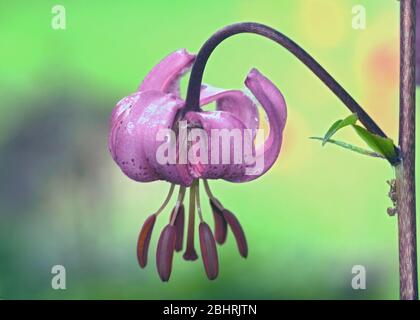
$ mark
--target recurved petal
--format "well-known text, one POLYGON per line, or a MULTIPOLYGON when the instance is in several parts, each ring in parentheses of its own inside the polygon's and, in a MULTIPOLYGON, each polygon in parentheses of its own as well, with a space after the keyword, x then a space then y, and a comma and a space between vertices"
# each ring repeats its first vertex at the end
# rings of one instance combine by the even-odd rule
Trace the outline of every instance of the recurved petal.
POLYGON ((268 170, 269 170, 276 160, 280 152, 283 136, 283 131, 285 127, 287 115, 286 103, 279 89, 268 79, 264 76, 256 69, 251 69, 245 82, 246 85, 261 104, 267 115, 270 127, 270 131, 268 136, 263 145, 259 147, 256 151, 254 164, 263 163, 263 167, 256 171, 256 174, 248 174, 231 181, 238 182, 243 182, 253 180, 264 174, 268 170))
POLYGON ((239 252, 242 257, 246 258, 248 254, 248 248, 246 239, 245 234, 238 220, 233 213, 226 209, 224 209, 223 212, 224 217, 232 231, 236 240, 239 252))
POLYGON ((209 227, 205 222, 201 222, 199 226, 199 231, 200 245, 202 257, 206 273, 209 280, 213 280, 217 277, 218 273, 218 258, 216 244, 212 233, 209 227))
POLYGON ((210 199, 210 206, 211 206, 214 218, 215 232, 215 238, 216 242, 220 244, 220 245, 225 243, 227 236, 227 223, 220 208, 221 206, 220 202, 216 199, 210 199))
POLYGON ((179 80, 191 67, 195 59, 195 55, 189 53, 184 49, 180 49, 168 55, 162 60, 150 71, 141 84, 138 89, 138 91, 156 90, 167 93, 171 93, 179 97, 179 80))
POLYGON ((156 219, 156 215, 154 214, 150 216, 149 216, 144 223, 140 232, 137 244, 137 256, 138 262, 141 268, 144 268, 147 264, 148 254, 148 250, 152 233, 153 229, 156 219))
POLYGON ((259 125, 259 117, 257 107, 249 96, 244 92, 240 90, 226 90, 210 86, 206 84, 202 86, 200 97, 200 105, 202 106, 210 103, 216 101, 217 110, 229 112, 242 121, 245 127, 249 129, 256 130, 259 125))
POLYGON ((158 244, 156 257, 157 269, 161 280, 165 282, 169 280, 172 268, 173 255, 175 247, 176 237, 176 230, 175 226, 171 225, 167 225, 163 230, 160 236, 158 244))

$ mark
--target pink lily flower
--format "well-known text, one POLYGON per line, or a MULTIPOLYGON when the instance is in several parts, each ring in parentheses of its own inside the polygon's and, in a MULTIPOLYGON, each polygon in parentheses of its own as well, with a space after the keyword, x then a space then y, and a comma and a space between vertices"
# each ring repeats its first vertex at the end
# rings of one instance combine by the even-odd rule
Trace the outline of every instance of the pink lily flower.
POLYGON ((156 257, 158 273, 164 282, 170 278, 174 251, 181 251, 183 246, 184 224, 184 210, 183 201, 186 189, 190 187, 189 219, 187 241, 187 247, 183 257, 187 260, 197 260, 197 255, 194 247, 195 215, 196 208, 200 219, 199 233, 201 252, 206 273, 209 279, 216 279, 218 272, 218 260, 216 242, 221 244, 225 242, 229 225, 237 242, 240 254, 245 258, 248 253, 246 239, 243 230, 236 217, 213 196, 208 183, 208 179, 222 179, 233 182, 246 182, 256 179, 268 171, 276 160, 280 152, 284 127, 286 122, 286 106, 283 96, 273 83, 254 68, 250 71, 244 83, 254 97, 241 90, 227 90, 217 89, 206 85, 202 87, 200 98, 200 107, 216 102, 216 111, 182 112, 186 102, 180 97, 179 80, 193 65, 195 56, 183 49, 170 54, 157 64, 145 78, 135 93, 122 99, 113 110, 110 121, 109 149, 114 160, 128 178, 141 182, 164 180, 171 183, 170 191, 161 208, 147 219, 140 232, 137 249, 138 262, 142 268, 146 267, 150 240, 156 218, 164 209, 172 196, 175 185, 179 185, 179 194, 168 225, 164 228, 159 240, 156 257), (187 134, 197 127, 209 137, 206 143, 207 150, 195 153, 183 163, 181 151, 184 146, 189 155, 194 143, 168 136, 163 141, 157 138, 163 130, 171 130, 179 135, 184 125, 187 134), (235 150, 232 142, 229 147, 230 155, 227 162, 223 160, 223 153, 216 156, 216 164, 212 154, 220 147, 211 137, 213 132, 223 130, 243 132, 240 142, 240 153, 243 161, 238 163, 234 158, 235 150), (215 221, 215 237, 202 217, 199 193, 199 180, 202 180, 209 198, 215 221), (261 146, 255 148, 255 142, 259 125, 259 117, 255 99, 260 103, 267 115, 270 128, 269 135, 261 146), (176 147, 174 163, 161 163, 157 155, 164 142, 176 147), (252 174, 249 174, 249 169, 260 162, 264 165, 252 174))

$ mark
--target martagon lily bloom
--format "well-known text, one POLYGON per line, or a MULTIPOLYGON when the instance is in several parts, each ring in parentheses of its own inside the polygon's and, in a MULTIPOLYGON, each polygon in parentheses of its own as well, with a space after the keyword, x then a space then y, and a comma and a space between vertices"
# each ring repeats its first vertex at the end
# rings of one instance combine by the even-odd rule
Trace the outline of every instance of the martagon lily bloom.
MULTIPOLYGON (((171 199, 176 185, 179 185, 179 194, 167 224, 161 233, 157 247, 156 260, 158 273, 162 281, 168 281, 171 273, 174 251, 178 252, 183 250, 185 217, 183 201, 186 189, 190 187, 189 212, 186 249, 183 256, 185 260, 194 260, 198 258, 194 245, 195 219, 196 211, 200 222, 198 230, 202 258, 207 276, 211 281, 218 276, 218 258, 216 245, 225 243, 229 226, 237 243, 240 255, 246 259, 249 252, 244 232, 238 220, 233 213, 224 207, 211 191, 208 180, 213 179, 222 179, 232 182, 248 182, 261 176, 274 164, 280 152, 286 119, 286 106, 283 96, 273 83, 254 68, 250 71, 245 81, 246 86, 254 97, 242 90, 220 90, 204 84, 200 96, 200 106, 216 102, 216 111, 182 112, 186 102, 180 97, 179 80, 193 65, 195 56, 183 49, 171 53, 155 66, 145 78, 135 93, 122 99, 113 110, 110 121, 109 148, 113 158, 125 175, 136 181, 145 182, 164 180, 171 184, 169 192, 162 205, 158 210, 147 218, 140 232, 137 247, 138 264, 143 268, 147 265, 149 245, 156 219, 163 211, 171 199), (163 141, 156 138, 161 130, 172 129, 175 133, 180 131, 181 123, 186 123, 187 133, 194 128, 201 128, 210 138, 212 130, 219 129, 237 130, 251 132, 251 138, 247 139, 244 133, 241 143, 244 150, 246 143, 251 144, 253 163, 245 162, 240 163, 219 161, 215 164, 202 161, 204 153, 184 162, 180 161, 181 155, 177 147, 176 162, 163 164, 156 158, 163 141), (259 116, 255 98, 265 111, 270 128, 269 135, 260 146, 255 146, 256 131, 259 127, 259 116), (214 217, 214 235, 209 226, 204 220, 200 203, 199 180, 202 180, 214 217), (247 174, 247 169, 260 160, 264 161, 263 166, 256 174, 247 174)), ((208 156, 210 156, 214 141, 209 139, 208 144, 208 156)), ((183 141, 172 141, 179 148, 183 141)), ((192 143, 187 143, 186 149, 193 148, 192 143)))

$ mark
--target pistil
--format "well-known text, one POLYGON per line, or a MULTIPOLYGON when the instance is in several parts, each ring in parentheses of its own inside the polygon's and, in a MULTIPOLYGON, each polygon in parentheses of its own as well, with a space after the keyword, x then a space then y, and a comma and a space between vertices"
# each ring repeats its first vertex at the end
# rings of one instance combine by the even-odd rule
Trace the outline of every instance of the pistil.
POLYGON ((195 189, 196 191, 197 180, 195 180, 192 184, 190 188, 189 205, 189 217, 188 226, 187 245, 186 250, 183 256, 185 260, 192 261, 193 261, 199 258, 198 257, 196 251, 194 247, 194 239, 195 217, 195 189))

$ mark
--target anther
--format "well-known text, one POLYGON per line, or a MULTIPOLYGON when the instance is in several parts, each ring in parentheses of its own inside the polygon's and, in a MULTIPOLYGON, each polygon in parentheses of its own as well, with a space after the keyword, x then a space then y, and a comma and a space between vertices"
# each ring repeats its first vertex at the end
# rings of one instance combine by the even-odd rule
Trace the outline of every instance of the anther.
POLYGON ((137 256, 138 262, 141 268, 143 268, 147 265, 148 255, 148 251, 151 237, 156 219, 158 215, 162 212, 168 203, 172 196, 176 184, 171 184, 170 189, 163 203, 159 209, 153 214, 148 217, 144 223, 138 237, 137 246, 137 256))

